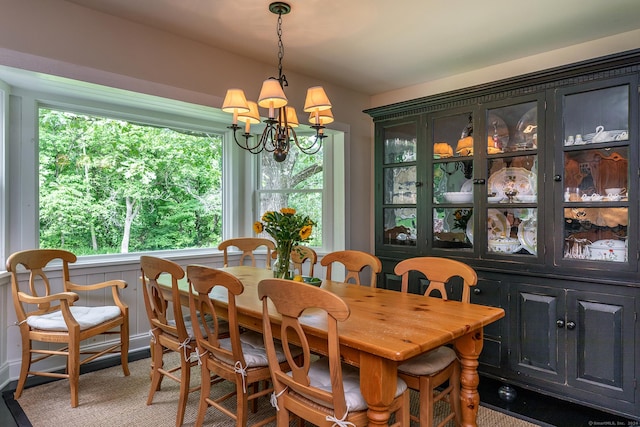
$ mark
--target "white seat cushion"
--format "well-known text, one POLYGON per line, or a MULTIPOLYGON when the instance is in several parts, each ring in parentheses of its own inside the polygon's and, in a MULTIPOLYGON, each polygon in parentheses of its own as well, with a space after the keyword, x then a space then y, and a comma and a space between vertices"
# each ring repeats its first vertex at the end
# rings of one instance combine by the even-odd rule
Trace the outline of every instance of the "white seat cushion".
POLYGON ((417 356, 398 366, 398 371, 404 373, 417 376, 424 375, 428 376, 436 373, 444 369, 457 358, 455 351, 449 347, 445 346, 441 346, 441 347, 426 353, 417 356))
MULTIPOLYGON (((342 369, 345 397, 345 401, 349 411, 359 411, 366 410, 368 406, 360 391, 360 370, 348 364, 342 364, 342 369)), ((332 393, 331 379, 328 358, 323 357, 312 363, 309 371, 310 385, 319 389, 332 393)), ((400 396, 407 388, 407 384, 401 379, 397 378, 395 397, 400 396)), ((323 406, 327 404, 305 394, 305 397, 323 406)))
MULTIPOLYGON (((96 326, 102 323, 116 318, 121 315, 120 307, 114 306, 87 307, 83 306, 71 306, 70 311, 82 330, 96 326)), ((26 321, 31 328, 50 331, 69 331, 63 317, 62 312, 59 310, 57 311, 41 315, 33 315, 28 317, 26 321)))
MULTIPOLYGON (((245 360, 247 364, 246 368, 268 366, 268 362, 263 337, 261 334, 252 331, 248 331, 240 334, 240 340, 245 360)), ((275 348, 277 357, 279 364, 287 360, 281 345, 276 344, 275 348)), ((231 342, 230 338, 220 340, 220 346, 226 350, 231 351, 231 342)), ((224 360, 225 362, 233 365, 236 361, 228 360, 224 360)))

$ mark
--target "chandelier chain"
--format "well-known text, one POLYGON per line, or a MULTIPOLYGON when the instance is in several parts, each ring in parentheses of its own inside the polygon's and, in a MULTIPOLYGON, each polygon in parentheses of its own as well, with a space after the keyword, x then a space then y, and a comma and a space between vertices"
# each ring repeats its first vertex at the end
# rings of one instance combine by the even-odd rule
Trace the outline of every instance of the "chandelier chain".
POLYGON ((278 79, 280 83, 283 88, 289 85, 287 81, 286 77, 283 73, 283 68, 282 63, 284 56, 284 45, 282 39, 282 13, 278 13, 277 27, 278 45, 278 79))

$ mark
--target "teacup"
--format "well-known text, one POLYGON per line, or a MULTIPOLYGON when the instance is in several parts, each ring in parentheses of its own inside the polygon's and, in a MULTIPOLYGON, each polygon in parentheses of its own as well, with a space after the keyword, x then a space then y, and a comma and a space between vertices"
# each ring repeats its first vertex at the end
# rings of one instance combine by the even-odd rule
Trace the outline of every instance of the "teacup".
POLYGON ((626 192, 627 191, 626 188, 606 188, 605 191, 606 195, 610 197, 611 196, 623 196, 626 192))

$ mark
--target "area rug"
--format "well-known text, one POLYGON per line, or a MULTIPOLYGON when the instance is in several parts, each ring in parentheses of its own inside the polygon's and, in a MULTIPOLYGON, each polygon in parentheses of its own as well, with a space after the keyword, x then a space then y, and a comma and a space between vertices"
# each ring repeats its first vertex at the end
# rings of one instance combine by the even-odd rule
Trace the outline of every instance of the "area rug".
MULTIPOLYGON (((70 407, 68 380, 60 380, 26 389, 17 401, 25 415, 17 418, 20 427, 33 426, 97 427, 132 426, 174 426, 179 388, 178 384, 168 379, 164 380, 160 391, 156 392, 152 406, 147 406, 146 401, 150 383, 149 372, 149 358, 130 363, 131 376, 125 378, 119 365, 81 375, 79 383, 79 406, 75 409, 70 407)), ((529 427, 538 425, 483 406, 478 411, 477 425, 491 427, 529 427)), ((205 418, 205 424, 226 427, 235 426, 233 421, 210 407, 205 418)), ((197 413, 199 392, 194 392, 189 397, 183 426, 192 427, 197 413)), ((267 399, 262 399, 257 413, 249 415, 249 424, 274 412, 267 399)), ((197 366, 192 371, 193 382, 199 382, 200 372, 197 366)), ((412 392, 411 402, 414 412, 418 402, 418 395, 412 392)), ((222 395, 230 386, 212 388, 222 395)), ((443 405, 436 408, 436 416, 444 410, 443 405)))

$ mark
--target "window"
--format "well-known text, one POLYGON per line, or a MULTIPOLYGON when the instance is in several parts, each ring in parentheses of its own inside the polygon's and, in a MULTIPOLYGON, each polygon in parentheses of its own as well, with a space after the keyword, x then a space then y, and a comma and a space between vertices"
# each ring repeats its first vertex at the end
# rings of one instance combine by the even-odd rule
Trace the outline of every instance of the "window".
MULTIPOLYGON (((2 227, 6 253, 33 247, 66 247, 79 255, 98 254, 92 259, 101 262, 128 250, 120 259, 128 259, 136 252, 161 251, 168 257, 173 250, 182 250, 183 255, 208 256, 221 240, 229 237, 254 235, 252 225, 265 209, 266 203, 283 203, 309 212, 317 224, 311 244, 323 252, 344 247, 345 222, 332 219, 345 217, 345 141, 349 126, 334 124, 341 130, 327 129, 322 151, 315 156, 301 155, 296 147, 282 165, 261 164, 261 157, 237 148, 228 127, 230 115, 207 105, 185 102, 0 66, 0 80, 10 82, 11 102, 6 101, 8 142, 5 146, 5 191, 2 216, 11 220, 2 227), (130 225, 126 224, 127 194, 145 200, 130 225), (173 162, 175 157, 182 166, 162 175, 148 164, 165 160, 173 162), (143 141, 148 132, 154 139, 129 148, 126 152, 117 130, 143 141), (134 181, 146 181, 140 192, 122 192, 123 188, 135 189, 134 181), (80 132, 81 126, 104 125, 86 132, 80 132), (148 156, 145 162, 132 154, 148 156), (114 176, 117 165, 122 175, 114 176)), ((176 90, 175 97, 189 99, 190 94, 176 90)), ((137 205, 130 203, 133 214, 137 205)))
MULTIPOLYGON (((271 210, 279 210, 283 207, 290 207, 304 213, 317 223, 308 245, 316 247, 323 247, 322 221, 324 184, 323 161, 324 155, 323 148, 313 155, 308 155, 300 152, 297 147, 292 147, 287 157, 286 161, 279 163, 274 160, 272 154, 264 151, 260 154, 258 192, 258 215, 271 210)), ((298 135, 301 144, 308 146, 310 137, 298 135)), ((327 144, 328 136, 322 144, 327 144)))
POLYGON ((222 135, 182 129, 153 126, 127 121, 48 108, 39 108, 39 198, 40 248, 64 248, 79 255, 135 252, 217 246, 221 238, 222 207, 221 186, 222 135))

